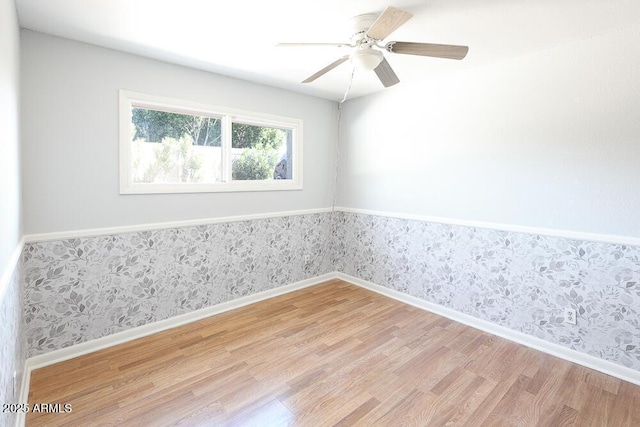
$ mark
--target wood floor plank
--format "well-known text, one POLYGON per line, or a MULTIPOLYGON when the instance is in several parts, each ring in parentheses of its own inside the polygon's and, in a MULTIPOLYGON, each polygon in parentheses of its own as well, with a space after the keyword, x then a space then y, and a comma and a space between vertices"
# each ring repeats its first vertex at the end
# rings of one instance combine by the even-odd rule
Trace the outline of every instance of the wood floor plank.
POLYGON ((357 423, 362 417, 368 413, 373 409, 381 403, 373 397, 368 400, 356 408, 341 420, 334 425, 337 427, 346 427, 351 426, 357 423))
POLYGON ((31 372, 29 403, 71 403, 72 413, 28 413, 27 426, 71 426, 86 425, 125 426, 158 425, 195 426, 226 425, 230 426, 427 425, 622 426, 640 426, 640 387, 550 356, 371 292, 343 281, 334 280, 204 319, 183 326, 31 372))
MULTIPOLYGON (((235 414, 232 415, 225 424, 229 426, 271 426, 276 427, 293 425, 293 414, 278 400, 274 398, 270 398, 267 402, 261 405, 253 407, 244 407, 235 414)), ((210 426, 210 423, 204 425, 210 426)), ((190 426, 191 424, 186 424, 190 426)))

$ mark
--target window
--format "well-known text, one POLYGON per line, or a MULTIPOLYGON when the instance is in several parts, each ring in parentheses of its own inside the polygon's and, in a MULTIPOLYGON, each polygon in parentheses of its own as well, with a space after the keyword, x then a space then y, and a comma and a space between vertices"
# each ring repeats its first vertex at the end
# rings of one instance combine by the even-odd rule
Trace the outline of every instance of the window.
POLYGON ((120 95, 120 194, 290 190, 302 189, 302 120, 294 119, 228 109, 121 90, 120 95))

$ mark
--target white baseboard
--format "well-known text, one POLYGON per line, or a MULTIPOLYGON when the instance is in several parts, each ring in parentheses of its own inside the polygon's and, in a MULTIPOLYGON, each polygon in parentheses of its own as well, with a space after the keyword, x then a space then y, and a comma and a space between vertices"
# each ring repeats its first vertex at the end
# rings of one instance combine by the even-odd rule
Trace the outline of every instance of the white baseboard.
MULTIPOLYGON (((31 369, 26 361, 24 365, 21 386, 20 384, 19 398, 18 403, 23 405, 27 405, 28 403, 29 386, 30 386, 31 369)), ((16 420, 15 427, 24 427, 26 422, 26 413, 19 412, 17 415, 16 420)))
POLYGON ((423 300, 343 273, 336 273, 336 277, 364 288, 399 301, 469 326, 560 358, 601 372, 640 386, 640 371, 625 367, 616 363, 587 354, 520 332, 462 313, 453 310, 440 305, 423 300))

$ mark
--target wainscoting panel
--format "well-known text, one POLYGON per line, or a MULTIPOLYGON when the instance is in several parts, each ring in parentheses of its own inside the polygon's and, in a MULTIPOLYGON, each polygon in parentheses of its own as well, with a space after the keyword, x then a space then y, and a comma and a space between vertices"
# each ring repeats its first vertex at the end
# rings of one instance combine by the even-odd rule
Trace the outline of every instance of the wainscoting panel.
POLYGON ((217 304, 321 275, 332 271, 330 252, 330 238, 331 212, 272 218, 73 239, 26 244, 23 254, 23 270, 25 331, 28 357, 63 348, 217 304))
POLYGON ((601 243, 513 232, 501 231, 347 212, 337 212, 332 230, 334 245, 333 262, 335 270, 466 314, 640 371, 640 247, 619 244, 601 243), (577 325, 564 323, 564 311, 568 306, 577 310, 577 325))
POLYGON ((334 214, 326 212, 71 239, 28 243, 23 250, 22 282, 24 289, 24 313, 27 357, 32 357, 229 301, 336 271, 556 344, 640 371, 640 246, 600 242, 432 222, 356 212, 339 211, 334 214), (577 326, 563 322, 565 307, 577 310, 577 326))
MULTIPOLYGON (((24 363, 26 357, 23 342, 22 294, 20 290, 20 268, 11 261, 9 268, 8 279, 5 283, 0 283, 0 297, 0 318, 2 322, 0 329, 0 403, 7 404, 20 404, 20 396, 24 363), (12 377, 16 371, 16 378, 12 377)), ((10 426, 15 425, 16 411, 3 411, 0 415, 0 425, 10 426)))

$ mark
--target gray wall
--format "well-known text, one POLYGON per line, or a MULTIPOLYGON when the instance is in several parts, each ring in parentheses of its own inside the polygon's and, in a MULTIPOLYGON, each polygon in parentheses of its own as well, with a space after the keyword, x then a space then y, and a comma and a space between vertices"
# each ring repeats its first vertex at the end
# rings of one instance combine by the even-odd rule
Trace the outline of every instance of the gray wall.
POLYGON ((22 119, 24 182, 24 227, 27 234, 108 227, 328 207, 332 200, 337 103, 329 101, 89 45, 22 29, 22 119), (258 112, 304 119, 304 190, 298 191, 153 195, 119 195, 118 136, 118 89, 125 89, 258 112))
POLYGON ((0 277, 4 271, 7 264, 21 237, 20 212, 20 192, 19 125, 19 34, 16 11, 12 0, 0 0, 0 7, 0 71, 0 277))
POLYGON ((638 188, 640 165, 640 56, 636 54, 640 41, 640 27, 636 26, 554 48, 410 87, 400 85, 377 95, 355 99, 345 103, 339 198, 339 206, 434 217, 624 236, 640 237, 640 192, 638 188))

